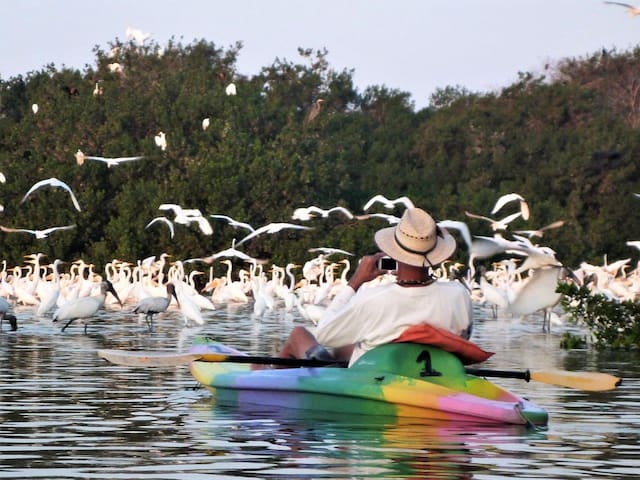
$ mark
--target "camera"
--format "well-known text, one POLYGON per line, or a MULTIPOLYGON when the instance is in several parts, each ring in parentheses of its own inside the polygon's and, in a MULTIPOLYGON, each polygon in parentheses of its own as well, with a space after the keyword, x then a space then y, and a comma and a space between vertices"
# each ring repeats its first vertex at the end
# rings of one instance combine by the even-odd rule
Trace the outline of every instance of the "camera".
POLYGON ((381 270, 389 271, 393 271, 397 270, 397 262, 393 259, 387 256, 383 256, 385 257, 381 257, 378 261, 378 268, 381 270))

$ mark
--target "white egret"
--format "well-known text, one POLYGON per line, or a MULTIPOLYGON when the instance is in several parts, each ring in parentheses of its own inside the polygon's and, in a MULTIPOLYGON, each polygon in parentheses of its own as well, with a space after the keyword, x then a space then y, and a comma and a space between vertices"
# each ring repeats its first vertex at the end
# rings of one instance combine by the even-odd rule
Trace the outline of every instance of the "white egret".
POLYGON ((468 217, 473 218, 484 220, 490 223, 490 225, 493 231, 503 231, 507 229, 509 223, 510 223, 522 215, 521 210, 515 213, 507 216, 499 220, 494 219, 484 216, 475 214, 465 211, 465 213, 468 217))
POLYGON ((162 152, 166 150, 167 146, 166 134, 164 132, 160 131, 154 138, 156 145, 161 148, 162 152))
POLYGON ((63 332, 75 319, 81 319, 85 321, 84 329, 85 335, 87 331, 88 320, 96 314, 104 305, 107 293, 111 293, 122 307, 120 299, 111 282, 105 279, 100 285, 100 291, 98 295, 92 296, 86 296, 71 300, 65 303, 56 310, 53 315, 53 322, 62 321, 66 320, 68 322, 61 328, 63 332))
POLYGON ((75 224, 73 225, 62 226, 56 227, 52 227, 42 230, 35 230, 15 228, 11 228, 0 225, 0 230, 9 233, 28 233, 34 235, 36 239, 42 239, 46 238, 55 231, 62 230, 66 230, 70 229, 75 228, 75 224))
POLYGON ((129 26, 126 30, 126 35, 127 39, 135 41, 138 45, 143 45, 146 40, 151 37, 151 33, 145 32, 139 29, 133 28, 129 26))
POLYGON ((169 282, 166 285, 167 296, 152 296, 141 299, 135 307, 132 313, 144 314, 149 330, 152 331, 153 325, 153 315, 167 311, 173 296, 180 307, 180 303, 177 296, 174 284, 169 282))
POLYGON ((20 202, 21 204, 34 192, 38 189, 45 186, 57 187, 65 189, 70 195, 73 203, 75 207, 78 211, 81 211, 79 204, 73 192, 69 186, 65 183, 53 177, 48 179, 42 180, 34 184, 24 196, 20 202))
POLYGON ((377 213, 370 214, 358 215, 355 218, 358 220, 365 220, 371 218, 380 218, 386 220, 390 225, 394 225, 400 223, 400 218, 391 214, 377 213))
POLYGON ((32 108, 33 114, 37 114, 37 113, 39 109, 39 108, 38 104, 34 103, 31 108, 32 108))
POLYGON ((38 285, 46 285, 44 294, 40 298, 41 300, 39 305, 36 310, 36 315, 42 316, 54 308, 57 304, 60 294, 60 276, 58 268, 60 264, 65 262, 59 259, 56 259, 51 266, 53 274, 53 280, 52 284, 49 282, 42 282, 38 285))
POLYGON ((461 221, 447 220, 444 220, 437 222, 437 226, 447 229, 454 229, 459 231, 469 250, 471 250, 472 241, 469 229, 466 223, 461 221))
POLYGON ((530 237, 528 238, 538 237, 542 238, 545 231, 552 229, 558 228, 564 225, 564 221, 559 220, 535 230, 516 230, 515 233, 523 235, 530 237))
POLYGON ((234 83, 230 83, 226 86, 225 91, 226 95, 231 96, 235 96, 237 93, 236 85, 234 83))
POLYGON ((81 150, 78 150, 75 155, 77 163, 80 165, 82 165, 86 159, 102 162, 106 164, 108 168, 119 165, 120 163, 138 160, 145 158, 142 156, 120 157, 111 158, 98 156, 88 156, 84 154, 81 150))
POLYGON ((1 171, 0 174, 0 183, 6 183, 6 177, 1 171))
POLYGON ((297 208, 293 211, 292 219, 297 220, 306 221, 317 216, 316 214, 320 214, 322 217, 326 218, 333 212, 339 212, 349 219, 353 219, 353 215, 350 211, 343 207, 337 206, 326 210, 312 205, 313 206, 297 208))
POLYGON ((185 262, 200 261, 205 263, 210 264, 215 260, 219 258, 224 258, 235 257, 248 262, 258 262, 258 260, 241 251, 237 250, 235 247, 235 237, 232 241, 232 245, 230 248, 222 250, 207 257, 188 260, 185 262))
POLYGON ((341 254, 346 255, 353 256, 354 254, 344 250, 336 248, 324 247, 318 247, 314 248, 311 248, 307 250, 311 253, 320 252, 326 255, 337 254, 341 254))
POLYGON ((174 212, 175 216, 173 222, 186 225, 193 223, 197 223, 203 234, 207 235, 211 235, 213 232, 211 225, 207 219, 203 216, 199 209, 183 209, 180 205, 174 204, 162 204, 157 208, 160 210, 170 210, 174 212))
POLYGON ((522 316, 531 314, 539 310, 544 310, 543 323, 543 331, 547 330, 550 319, 550 314, 552 307, 558 303, 562 295, 556 292, 558 282, 566 270, 563 266, 550 267, 535 269, 519 289, 516 291, 507 308, 510 313, 522 316))
POLYGON ((227 220, 228 224, 233 227, 236 228, 240 227, 246 229, 251 232, 255 231, 254 227, 247 223, 240 222, 235 220, 227 215, 217 214, 210 214, 209 217, 227 220))
POLYGON ((107 65, 108 70, 112 73, 116 73, 121 74, 124 70, 123 66, 119 63, 118 62, 114 62, 107 65))
POLYGON ((509 193, 501 196, 497 201, 494 207, 491 212, 492 215, 496 213, 503 208, 506 204, 514 201, 518 201, 521 213, 524 220, 528 220, 530 215, 528 204, 522 196, 516 193, 509 193))
POLYGON ((202 120, 202 128, 203 130, 207 130, 209 128, 210 124, 210 118, 207 117, 202 120))
POLYGON ((174 236, 174 226, 172 222, 167 218, 163 216, 158 216, 160 217, 156 217, 149 222, 145 227, 145 229, 147 229, 152 225, 155 223, 160 222, 165 223, 168 227, 170 231, 170 235, 172 239, 174 236))
POLYGON ((403 204, 407 208, 414 208, 413 202, 406 196, 404 196, 391 200, 382 195, 378 194, 371 198, 363 207, 364 211, 367 211, 373 204, 378 203, 382 203, 385 208, 390 209, 395 208, 396 204, 403 204))
POLYGON ((238 246, 255 237, 265 233, 272 234, 279 232, 284 229, 290 229, 309 230, 313 227, 309 227, 295 224, 280 222, 275 222, 263 226, 253 231, 253 232, 246 236, 237 243, 237 247, 238 246))

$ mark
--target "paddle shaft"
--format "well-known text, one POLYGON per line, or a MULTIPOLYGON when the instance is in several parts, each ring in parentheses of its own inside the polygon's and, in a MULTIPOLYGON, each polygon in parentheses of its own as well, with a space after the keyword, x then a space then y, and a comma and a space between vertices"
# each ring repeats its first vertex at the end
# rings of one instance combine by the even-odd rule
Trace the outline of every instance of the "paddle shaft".
POLYGON ((521 371, 515 371, 495 370, 475 368, 465 368, 466 373, 477 376, 488 377, 513 378, 521 379, 529 382, 531 379, 531 373, 529 370, 521 371))
MULTIPOLYGON (((302 359, 237 355, 213 354, 208 354, 204 353, 199 360, 213 362, 247 363, 254 364, 276 365, 296 367, 320 367, 327 366, 346 367, 348 362, 331 361, 308 359, 302 359)), ((531 380, 531 375, 529 370, 523 371, 513 371, 482 369, 465 368, 466 373, 473 375, 480 376, 523 379, 527 382, 531 380)))

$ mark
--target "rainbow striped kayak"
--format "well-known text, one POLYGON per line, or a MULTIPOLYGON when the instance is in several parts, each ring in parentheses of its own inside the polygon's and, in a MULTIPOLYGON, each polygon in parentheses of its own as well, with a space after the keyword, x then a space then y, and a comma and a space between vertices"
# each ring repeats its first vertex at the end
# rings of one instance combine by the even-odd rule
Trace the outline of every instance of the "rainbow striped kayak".
POLYGON ((196 360, 190 363, 191 372, 195 379, 210 390, 222 403, 248 404, 349 413, 410 417, 489 424, 547 425, 549 415, 545 410, 481 377, 467 374, 461 361, 454 355, 432 346, 412 343, 391 343, 376 348, 364 354, 349 368, 328 367, 251 369, 253 365, 196 360))

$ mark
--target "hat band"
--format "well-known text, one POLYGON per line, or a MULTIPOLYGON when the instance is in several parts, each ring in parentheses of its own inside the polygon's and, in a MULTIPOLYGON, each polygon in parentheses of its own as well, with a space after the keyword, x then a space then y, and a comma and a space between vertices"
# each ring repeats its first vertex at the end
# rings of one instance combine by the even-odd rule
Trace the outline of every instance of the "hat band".
POLYGON ((437 239, 436 241, 432 247, 424 251, 420 251, 416 250, 410 248, 405 245, 398 239, 397 232, 394 232, 394 238, 397 244, 404 250, 410 253, 415 254, 421 255, 426 257, 426 255, 436 248, 437 244, 437 239))

